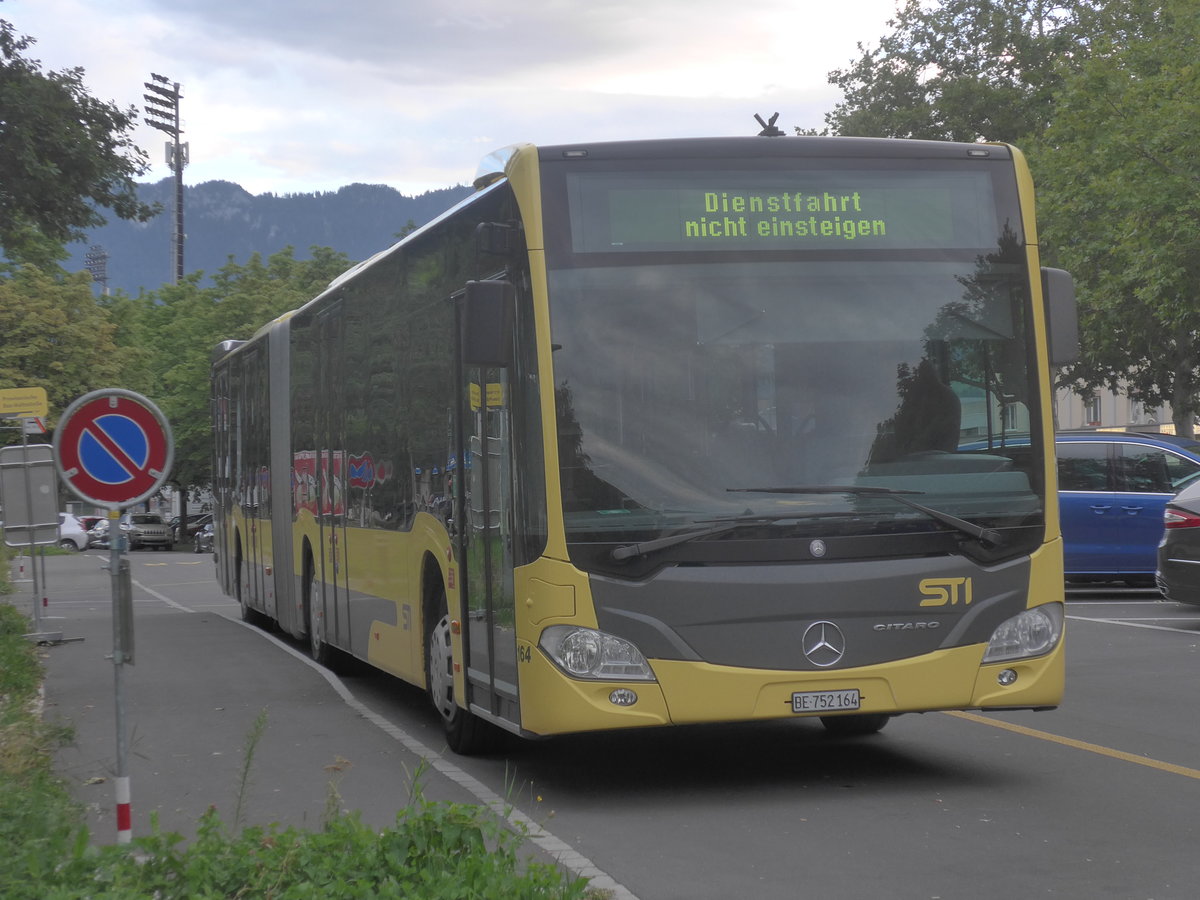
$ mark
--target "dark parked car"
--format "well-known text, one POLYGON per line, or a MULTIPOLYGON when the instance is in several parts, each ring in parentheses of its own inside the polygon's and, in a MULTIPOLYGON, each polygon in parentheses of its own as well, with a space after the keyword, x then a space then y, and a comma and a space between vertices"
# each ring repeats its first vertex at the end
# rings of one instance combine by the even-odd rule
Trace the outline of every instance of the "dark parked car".
POLYGON ((88 516, 78 516, 78 518, 85 531, 90 531, 99 522, 106 518, 102 516, 86 515, 88 516))
POLYGON ((196 535, 206 525, 212 522, 213 517, 211 513, 191 514, 186 517, 176 516, 171 518, 169 522, 175 540, 181 542, 196 535))
POLYGON ((1200 605, 1200 478, 1191 482, 1181 490, 1167 503, 1164 513, 1164 532, 1157 551, 1157 585, 1168 600, 1200 605))

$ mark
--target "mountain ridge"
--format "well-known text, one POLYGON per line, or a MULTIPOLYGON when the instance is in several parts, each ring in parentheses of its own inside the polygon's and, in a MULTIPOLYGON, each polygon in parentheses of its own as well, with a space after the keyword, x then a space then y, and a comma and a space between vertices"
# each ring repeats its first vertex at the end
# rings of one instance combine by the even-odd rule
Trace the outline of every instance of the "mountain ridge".
MULTIPOLYGON (((409 197, 386 185, 354 183, 333 191, 287 194, 252 194, 236 183, 219 180, 184 186, 184 275, 200 270, 209 278, 231 260, 242 265, 256 252, 265 259, 291 245, 298 260, 310 258, 310 247, 330 247, 345 254, 356 263, 393 244, 409 222, 422 226, 473 192, 471 187, 460 185, 409 197)), ((157 182, 137 184, 139 200, 162 206, 162 213, 145 223, 122 221, 104 209, 106 224, 89 231, 87 241, 70 244, 64 267, 71 271, 85 270, 87 253, 98 244, 107 256, 107 285, 111 294, 121 290, 133 297, 173 282, 174 179, 168 177, 157 182)))

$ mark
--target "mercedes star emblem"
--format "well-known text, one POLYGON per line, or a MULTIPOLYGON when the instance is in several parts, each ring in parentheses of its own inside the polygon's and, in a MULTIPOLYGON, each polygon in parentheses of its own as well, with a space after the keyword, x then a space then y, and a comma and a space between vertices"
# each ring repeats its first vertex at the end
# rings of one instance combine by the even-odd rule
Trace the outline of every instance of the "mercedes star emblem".
POLYGON ((802 649, 805 656, 813 665, 820 667, 832 666, 842 659, 846 647, 844 635, 838 626, 828 621, 819 621, 810 625, 803 634, 802 649))

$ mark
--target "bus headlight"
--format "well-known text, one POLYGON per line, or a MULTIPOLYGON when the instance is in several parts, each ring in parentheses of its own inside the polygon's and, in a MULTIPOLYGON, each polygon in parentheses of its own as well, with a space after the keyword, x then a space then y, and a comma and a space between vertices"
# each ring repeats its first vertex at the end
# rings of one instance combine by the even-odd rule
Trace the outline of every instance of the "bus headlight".
POLYGON ((1054 649, 1062 637, 1064 614, 1062 603, 1050 603, 1026 610, 1002 623, 995 629, 983 658, 983 663, 990 663, 1043 655, 1054 649))
POLYGON ((544 630, 539 643, 542 650, 566 673, 577 678, 600 680, 629 680, 654 681, 654 675, 645 658, 635 645, 624 639, 593 629, 574 626, 555 625, 544 630))

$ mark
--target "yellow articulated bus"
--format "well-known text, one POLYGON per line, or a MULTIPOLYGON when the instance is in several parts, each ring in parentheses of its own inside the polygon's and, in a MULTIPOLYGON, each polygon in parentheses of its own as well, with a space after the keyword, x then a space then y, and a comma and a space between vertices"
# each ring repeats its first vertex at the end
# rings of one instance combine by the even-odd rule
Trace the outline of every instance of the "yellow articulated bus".
POLYGON ((1054 708, 1063 693, 1063 571, 1052 441, 1050 367, 1070 358, 1075 320, 1070 276, 1039 265, 1032 183, 1021 153, 1007 145, 836 138, 754 137, 512 147, 484 159, 473 196, 338 279, 312 301, 213 354, 218 576, 247 619, 268 621, 307 643, 319 662, 347 654, 427 689, 455 752, 483 752, 502 731, 530 737, 608 729, 814 716, 835 733, 871 734, 896 714, 929 710, 1054 708))

